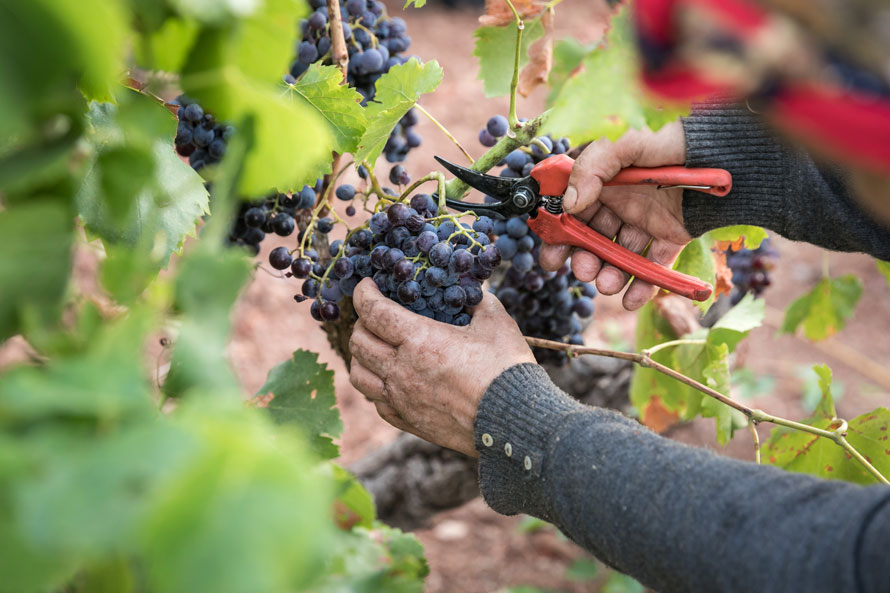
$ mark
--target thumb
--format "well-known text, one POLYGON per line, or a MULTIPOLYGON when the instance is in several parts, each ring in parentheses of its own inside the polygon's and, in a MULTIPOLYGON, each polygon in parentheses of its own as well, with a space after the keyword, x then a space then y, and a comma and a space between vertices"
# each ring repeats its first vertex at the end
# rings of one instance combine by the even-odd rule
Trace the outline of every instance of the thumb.
POLYGON ((605 183, 613 178, 624 168, 631 165, 639 154, 641 145, 638 132, 630 131, 615 142, 603 138, 592 143, 581 153, 576 161, 571 174, 568 187, 564 195, 563 206, 567 213, 578 214, 595 204, 599 198, 605 183))
POLYGON ((472 321, 471 326, 476 327, 483 327, 495 324, 503 324, 505 320, 513 322, 502 304, 496 296, 490 292, 486 292, 480 304, 474 307, 472 311, 472 321))

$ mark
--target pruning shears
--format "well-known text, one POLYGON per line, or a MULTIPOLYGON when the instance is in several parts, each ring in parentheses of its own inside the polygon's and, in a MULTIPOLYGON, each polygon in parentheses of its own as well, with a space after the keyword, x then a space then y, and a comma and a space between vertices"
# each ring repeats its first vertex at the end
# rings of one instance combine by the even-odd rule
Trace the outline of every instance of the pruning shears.
MULTIPOLYGON (((706 301, 712 294, 712 286, 697 278, 665 268, 627 249, 611 239, 597 232, 563 210, 562 201, 574 163, 573 159, 563 154, 548 158, 536 165, 528 177, 518 178, 497 177, 477 172, 436 157, 437 161, 464 183, 500 201, 490 204, 477 204, 450 199, 446 199, 447 206, 461 212, 472 211, 478 214, 500 219, 529 214, 528 226, 546 243, 556 245, 569 245, 592 253, 612 265, 634 276, 661 288, 696 301, 706 301)), ((604 185, 656 185, 658 189, 681 188, 691 189, 717 196, 726 196, 732 187, 732 176, 727 170, 674 166, 651 168, 626 167, 604 185)))

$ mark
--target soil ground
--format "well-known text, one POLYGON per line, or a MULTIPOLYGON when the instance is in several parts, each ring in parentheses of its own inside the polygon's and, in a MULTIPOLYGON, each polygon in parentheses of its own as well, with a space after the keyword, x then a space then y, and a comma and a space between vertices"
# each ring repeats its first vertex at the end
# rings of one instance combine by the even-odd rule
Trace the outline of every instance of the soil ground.
MULTIPOLYGON (((739 350, 738 362, 767 380, 749 403, 786 417, 799 418, 806 414, 800 400, 805 385, 800 374, 815 363, 828 363, 845 392, 838 411, 848 417, 890 401, 890 381, 869 371, 868 360, 886 375, 890 353, 890 289, 870 258, 862 255, 830 254, 811 246, 773 238, 773 246, 782 254, 772 275, 775 284, 765 294, 769 312, 766 325, 752 333, 739 350), (776 334, 783 310, 820 278, 825 257, 833 274, 854 273, 864 281, 864 293, 854 319, 836 336, 817 346, 797 337, 776 334)), ((568 565, 586 554, 549 528, 526 534, 520 528, 523 518, 498 516, 479 499, 438 517, 429 528, 416 532, 425 547, 431 570, 426 589, 430 593, 479 593, 496 591, 515 585, 533 585, 547 589, 574 592, 598 590, 597 582, 574 582, 565 578, 568 565)), ((247 390, 253 392, 263 383, 265 372, 298 347, 320 352, 320 358, 335 371, 337 394, 346 429, 340 443, 345 465, 393 438, 397 432, 378 417, 371 405, 351 387, 343 362, 328 348, 324 334, 292 300, 297 285, 260 271, 238 308, 231 358, 247 390)), ((436 59, 444 68, 445 78, 437 92, 421 101, 476 157, 483 152, 475 137, 491 115, 507 111, 505 99, 485 99, 472 53, 478 10, 445 10, 434 5, 404 13, 413 42, 411 50, 425 60, 436 59)), ((615 347, 632 346, 635 316, 621 309, 619 297, 597 297, 598 310, 586 336, 588 343, 615 347)), ((603 8, 596 3, 568 2, 558 8, 559 35, 571 34, 584 41, 594 41, 601 35, 603 8)), ((439 130, 422 116, 418 128, 425 141, 406 165, 415 179, 436 168, 433 154, 461 163, 461 154, 439 130)), ((716 449, 712 421, 700 421, 671 431, 671 436, 688 443, 716 449)), ((750 460, 752 454, 749 434, 742 430, 722 453, 750 460)), ((520 115, 534 116, 543 109, 545 91, 541 90, 519 103, 520 115)), ((395 2, 387 2, 393 12, 399 12, 395 2)), ((264 254, 276 245, 266 244, 264 254)))

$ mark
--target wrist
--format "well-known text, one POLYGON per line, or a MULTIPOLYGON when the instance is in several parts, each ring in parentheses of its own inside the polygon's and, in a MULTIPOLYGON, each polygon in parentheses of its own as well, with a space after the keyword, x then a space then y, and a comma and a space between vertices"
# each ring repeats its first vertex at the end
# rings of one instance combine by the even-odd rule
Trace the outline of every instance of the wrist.
POLYGON ((733 190, 725 197, 716 197, 692 190, 684 190, 682 207, 684 224, 691 236, 699 236, 712 229, 734 225, 752 225, 768 227, 781 233, 784 226, 782 203, 786 192, 784 170, 786 156, 782 148, 761 121, 743 105, 723 102, 707 102, 694 105, 690 116, 682 120, 685 149, 685 166, 697 168, 720 168, 728 170, 733 175, 733 190))

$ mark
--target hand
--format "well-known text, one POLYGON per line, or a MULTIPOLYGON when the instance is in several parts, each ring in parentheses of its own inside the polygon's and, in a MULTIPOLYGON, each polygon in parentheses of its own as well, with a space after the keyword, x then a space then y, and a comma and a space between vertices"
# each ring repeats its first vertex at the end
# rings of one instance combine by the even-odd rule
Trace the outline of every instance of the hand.
MULTIPOLYGON (((576 160, 564 198, 564 209, 586 223, 596 231, 610 238, 617 238, 618 244, 640 254, 652 240, 646 257, 669 268, 691 238, 684 226, 682 211, 682 189, 659 190, 651 186, 603 186, 622 169, 630 166, 649 167, 685 164, 685 136, 681 122, 673 122, 654 133, 648 130, 630 131, 613 143, 605 138, 590 144, 576 160)), ((578 279, 585 282, 595 281, 600 293, 610 295, 619 293, 631 278, 628 274, 604 262, 591 253, 562 246, 544 245, 541 250, 539 260, 542 267, 549 270, 557 270, 571 254, 573 272, 578 279)), ((623 297, 623 306, 629 310, 637 310, 654 296, 658 288, 635 278, 623 297)))
POLYGON ((489 384, 503 371, 516 364, 536 361, 517 327, 495 296, 486 293, 481 304, 474 308, 471 325, 464 327, 454 327, 416 314, 382 295, 372 279, 364 279, 355 289, 353 302, 359 317, 350 340, 351 359, 350 382, 374 403, 380 416, 395 427, 442 446, 476 457, 473 425, 479 403, 489 384))

